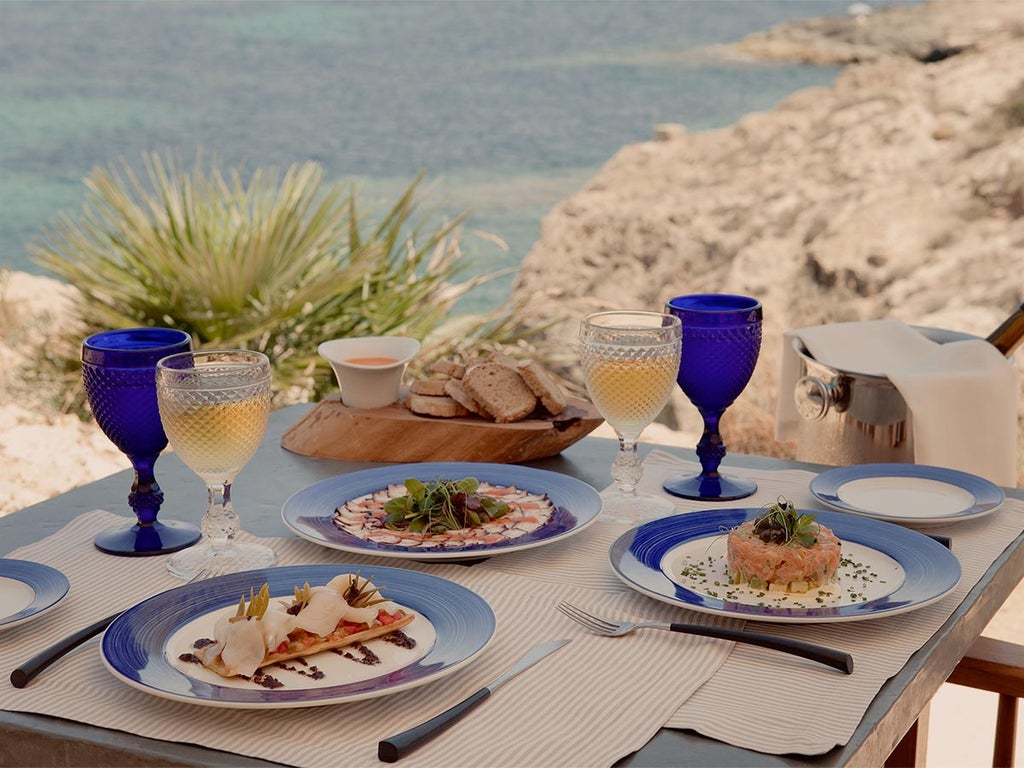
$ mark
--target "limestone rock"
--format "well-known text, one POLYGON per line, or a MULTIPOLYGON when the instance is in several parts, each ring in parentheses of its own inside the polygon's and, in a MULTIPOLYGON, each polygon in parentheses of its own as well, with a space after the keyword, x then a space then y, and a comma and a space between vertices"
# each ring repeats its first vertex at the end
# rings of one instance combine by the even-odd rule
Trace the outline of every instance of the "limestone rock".
MULTIPOLYGON (((860 26, 854 18, 781 27, 738 45, 741 51, 771 55, 760 47, 764 40, 788 40, 791 57, 819 60, 806 50, 832 49, 832 61, 854 60, 829 88, 812 88, 790 96, 770 111, 747 115, 732 126, 712 131, 675 134, 621 149, 583 188, 551 210, 517 280, 515 295, 535 297, 535 316, 558 319, 551 333, 571 345, 582 314, 603 308, 659 308, 674 294, 727 291, 760 297, 765 307, 764 346, 751 384, 722 422, 729 450, 787 455, 794 447, 777 445, 770 436, 777 399, 793 394, 778 392, 782 331, 815 323, 885 318, 985 335, 1024 299, 1024 29, 1024 4, 1011 0, 944 0, 871 13, 860 26), (944 57, 916 53, 925 39, 949 49, 944 57), (873 54, 844 52, 853 36, 873 54)), ((699 433, 699 417, 679 392, 662 418, 671 427, 699 433)))

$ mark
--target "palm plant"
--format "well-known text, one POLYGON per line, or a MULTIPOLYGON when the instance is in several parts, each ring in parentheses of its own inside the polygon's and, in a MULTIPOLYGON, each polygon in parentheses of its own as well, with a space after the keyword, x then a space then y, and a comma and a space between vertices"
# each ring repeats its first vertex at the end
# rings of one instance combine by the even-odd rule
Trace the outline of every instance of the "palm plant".
POLYGON ((267 352, 273 363, 277 388, 288 400, 309 399, 329 383, 329 374, 315 352, 321 340, 345 336, 401 334, 431 340, 439 354, 465 344, 467 337, 491 345, 528 339, 533 334, 516 319, 516 307, 501 307, 486 316, 452 326, 462 338, 452 340, 439 331, 455 303, 470 290, 498 273, 456 281, 466 269, 458 239, 466 213, 440 225, 429 225, 430 215, 418 215, 420 174, 376 224, 368 227, 351 184, 338 184, 322 189, 322 168, 311 162, 290 167, 281 178, 275 170, 255 169, 246 185, 237 170, 226 175, 214 165, 206 172, 199 161, 190 173, 155 154, 145 157, 148 187, 123 160, 116 168, 94 170, 85 180, 87 198, 79 215, 61 214, 30 248, 35 261, 78 289, 79 327, 70 330, 64 356, 72 367, 80 338, 100 329, 138 325, 170 325, 190 332, 198 346, 242 347, 267 352))

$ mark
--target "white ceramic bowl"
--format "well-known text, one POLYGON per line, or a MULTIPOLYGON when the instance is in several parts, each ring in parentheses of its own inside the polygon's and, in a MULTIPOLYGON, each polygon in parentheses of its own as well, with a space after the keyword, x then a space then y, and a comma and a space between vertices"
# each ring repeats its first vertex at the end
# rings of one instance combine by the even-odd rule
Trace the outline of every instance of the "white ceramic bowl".
POLYGON ((384 407, 399 400, 402 379, 407 363, 419 352, 420 344, 415 338, 394 336, 344 338, 322 342, 318 347, 319 354, 330 362, 338 382, 342 401, 345 405, 353 408, 366 409, 384 407))

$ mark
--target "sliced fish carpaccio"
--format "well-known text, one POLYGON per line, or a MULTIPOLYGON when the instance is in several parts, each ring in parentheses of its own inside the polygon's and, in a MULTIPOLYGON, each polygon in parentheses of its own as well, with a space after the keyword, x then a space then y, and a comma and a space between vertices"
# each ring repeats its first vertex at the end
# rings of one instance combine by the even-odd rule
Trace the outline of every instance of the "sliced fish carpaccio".
POLYGON ((505 515, 478 526, 436 533, 416 533, 405 530, 393 530, 385 527, 386 513, 383 506, 390 499, 407 495, 408 491, 404 484, 392 484, 383 489, 352 499, 337 509, 334 515, 334 524, 349 534, 378 545, 427 550, 448 550, 497 545, 515 540, 544 526, 554 513, 554 505, 546 494, 536 494, 511 486, 502 486, 481 482, 476 492, 503 501, 509 505, 509 510, 505 515))

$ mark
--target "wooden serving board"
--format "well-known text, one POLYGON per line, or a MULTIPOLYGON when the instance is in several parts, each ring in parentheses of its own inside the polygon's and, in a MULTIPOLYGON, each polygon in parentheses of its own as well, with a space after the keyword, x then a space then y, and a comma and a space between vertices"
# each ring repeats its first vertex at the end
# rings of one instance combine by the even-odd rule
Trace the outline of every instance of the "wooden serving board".
POLYGON ((356 461, 390 462, 461 461, 516 463, 555 455, 595 429, 604 421, 592 404, 582 399, 572 398, 564 411, 556 417, 498 424, 475 416, 460 418, 436 418, 416 415, 399 403, 376 409, 354 409, 344 405, 335 393, 321 401, 305 416, 284 433, 281 444, 287 450, 308 456, 356 461))

